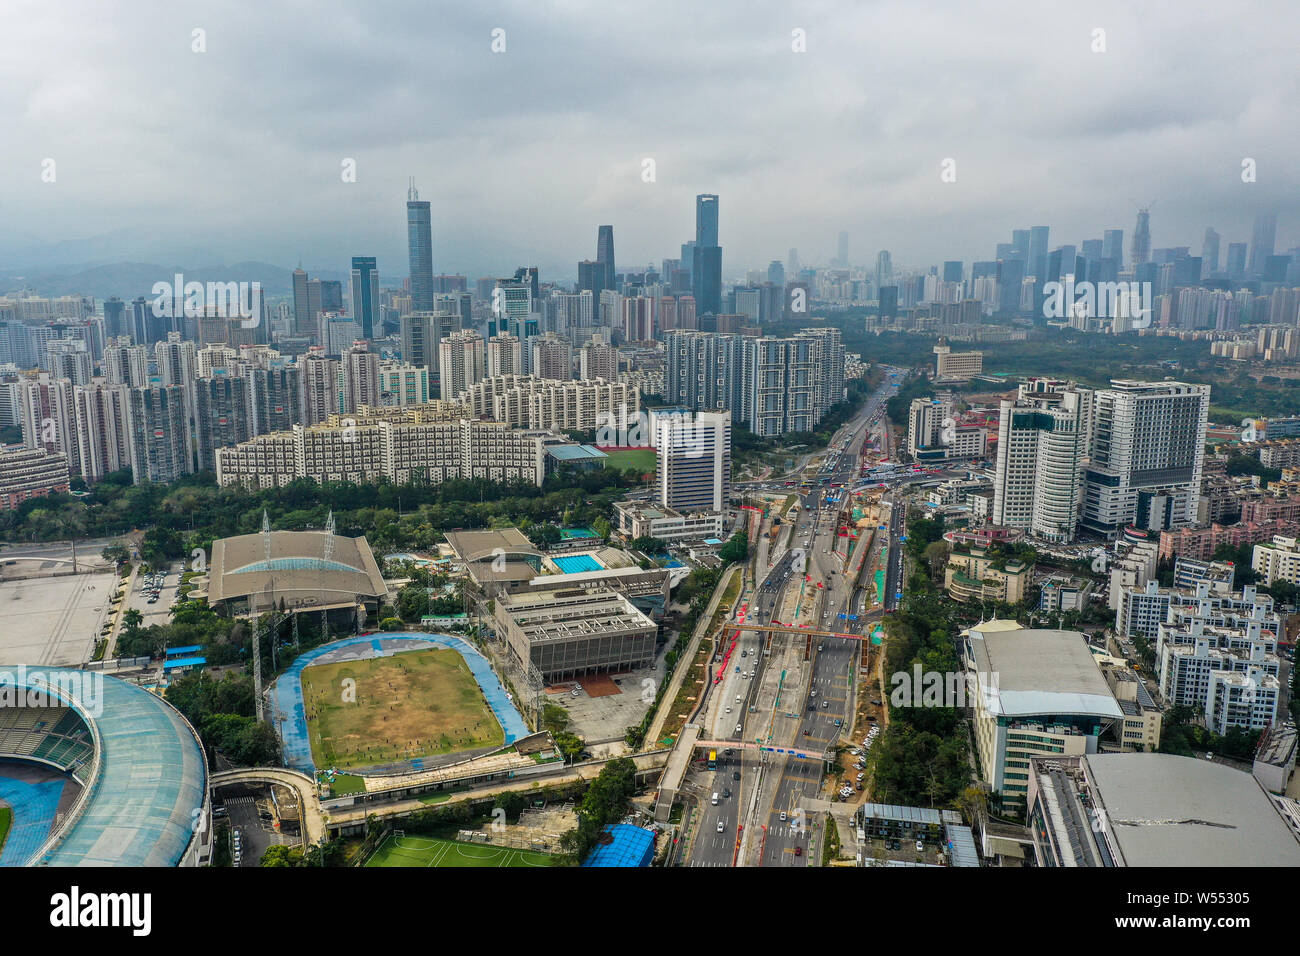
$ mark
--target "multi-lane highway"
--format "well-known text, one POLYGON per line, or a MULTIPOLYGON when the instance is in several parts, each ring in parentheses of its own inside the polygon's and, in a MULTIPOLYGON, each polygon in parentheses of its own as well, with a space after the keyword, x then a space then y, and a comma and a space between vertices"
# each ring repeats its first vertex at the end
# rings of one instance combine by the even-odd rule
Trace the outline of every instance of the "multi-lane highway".
MULTIPOLYGON (((765 634, 744 630, 731 650, 720 682, 709 687, 709 701, 701 720, 709 740, 751 740, 759 744, 823 752, 834 748, 854 709, 861 644, 857 639, 765 634)), ((774 559, 769 568, 758 566, 759 582, 738 601, 732 618, 849 630, 868 627, 864 591, 846 574, 839 539, 838 504, 826 499, 845 493, 832 487, 858 481, 861 450, 869 429, 885 430, 881 406, 898 388, 887 381, 832 439, 816 487, 801 496, 797 515, 768 549, 760 549, 760 559, 774 559)), ((806 811, 807 801, 820 795, 823 766, 819 761, 723 747, 714 770, 698 770, 690 775, 685 789, 696 797, 696 818, 685 862, 692 866, 805 866, 820 837, 816 815, 806 811)), ((902 508, 895 502, 888 519, 891 549, 887 559, 885 609, 890 609, 901 582, 897 550, 902 508)), ((719 656, 727 653, 729 636, 719 656)))

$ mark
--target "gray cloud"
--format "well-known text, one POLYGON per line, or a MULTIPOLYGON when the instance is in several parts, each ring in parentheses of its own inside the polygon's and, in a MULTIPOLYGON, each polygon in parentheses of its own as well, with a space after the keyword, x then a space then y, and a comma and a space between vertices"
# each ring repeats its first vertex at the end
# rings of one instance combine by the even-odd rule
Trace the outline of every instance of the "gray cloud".
POLYGON ((102 3, 13 0, 0 9, 0 216, 7 226, 0 259, 36 245, 120 235, 123 259, 168 248, 210 250, 213 256, 338 269, 354 254, 376 254, 386 276, 405 272, 404 195, 409 174, 434 206, 436 266, 477 275, 511 269, 524 259, 571 275, 574 261, 594 254, 596 224, 613 221, 621 264, 659 261, 693 234, 693 195, 720 193, 726 270, 759 267, 797 245, 805 262, 826 261, 840 229, 849 230, 854 261, 865 263, 887 245, 900 265, 987 258, 1013 228, 1049 222, 1054 245, 1133 227, 1133 201, 1159 200, 1152 219, 1154 245, 1198 244, 1207 224, 1231 241, 1246 241, 1257 208, 1278 205, 1280 248, 1300 242, 1294 110, 1300 91, 1293 44, 1300 13, 1287 3, 933 3, 679 2, 623 6, 597 2, 513 3, 102 3), (1258 162, 1259 182, 1242 184, 1239 163, 1248 155, 1258 162), (57 183, 41 183, 40 164, 47 156, 57 161, 57 183), (357 159, 359 182, 340 182, 340 162, 357 159), (940 183, 940 161, 956 159, 958 182, 940 183), (506 29, 507 53, 490 52, 492 28, 506 29), (654 185, 639 179, 644 156, 658 163, 654 185), (206 29, 207 53, 190 52, 194 28, 206 29), (790 51, 794 28, 806 30, 807 53, 790 51), (1091 53, 1092 30, 1105 29, 1107 52, 1091 53))

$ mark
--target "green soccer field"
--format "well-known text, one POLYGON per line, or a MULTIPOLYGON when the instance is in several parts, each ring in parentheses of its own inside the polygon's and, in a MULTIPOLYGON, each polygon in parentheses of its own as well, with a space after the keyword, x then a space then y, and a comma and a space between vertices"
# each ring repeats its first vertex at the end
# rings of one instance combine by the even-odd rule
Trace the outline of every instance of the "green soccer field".
POLYGON ((624 469, 633 468, 644 474, 654 472, 656 464, 656 452, 652 449, 635 449, 610 452, 606 467, 624 469))
POLYGON ((398 836, 391 832, 364 865, 371 867, 545 867, 554 865, 555 856, 548 854, 482 844, 470 844, 415 835, 398 836))

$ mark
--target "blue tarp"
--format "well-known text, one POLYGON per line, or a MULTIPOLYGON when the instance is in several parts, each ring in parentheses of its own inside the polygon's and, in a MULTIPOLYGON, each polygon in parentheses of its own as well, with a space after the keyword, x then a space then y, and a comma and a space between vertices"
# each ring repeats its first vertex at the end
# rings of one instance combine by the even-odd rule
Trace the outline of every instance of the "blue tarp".
POLYGON ((180 656, 191 656, 202 650, 202 645, 187 645, 189 646, 171 647, 166 650, 167 657, 180 656))
POLYGON ((618 824, 604 827, 604 833, 610 838, 610 842, 598 845, 581 865, 585 867, 646 867, 653 861, 655 834, 643 828, 628 824, 618 824))
POLYGON ((180 668, 198 666, 206 665, 206 658, 201 656, 192 656, 169 660, 164 665, 164 671, 180 668))

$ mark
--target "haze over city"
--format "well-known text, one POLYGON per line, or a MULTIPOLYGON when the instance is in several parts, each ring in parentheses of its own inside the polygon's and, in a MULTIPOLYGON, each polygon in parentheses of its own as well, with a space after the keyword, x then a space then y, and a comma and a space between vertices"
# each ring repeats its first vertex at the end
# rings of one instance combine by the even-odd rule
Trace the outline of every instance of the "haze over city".
POLYGON ((251 260, 343 271, 350 255, 376 255, 382 275, 400 275, 405 253, 401 204, 410 175, 434 208, 434 259, 439 271, 498 275, 526 260, 557 280, 571 279, 575 259, 589 256, 596 224, 614 222, 624 263, 657 263, 691 233, 693 195, 719 193, 725 271, 759 268, 795 246, 808 264, 830 261, 839 231, 850 232, 850 261, 865 266, 885 247, 902 268, 991 257, 991 245, 1014 227, 1043 221, 1069 241, 1132 225, 1136 207, 1154 201, 1153 245, 1195 245, 1207 225, 1243 242, 1259 209, 1278 209, 1280 249, 1295 243, 1297 234, 1294 38, 1300 14, 1291 4, 1049 4, 1029 16, 1005 4, 668 3, 616 28, 600 3, 466 7, 399 3, 286 5, 252 9, 133 3, 129 19, 105 4, 17 2, 0 11, 0 112, 9 117, 0 164, 0 267, 38 272, 130 260, 193 268, 251 260), (955 160, 955 183, 940 180, 943 160, 955 160), (356 182, 341 181, 345 159, 356 161, 356 182), (1245 158, 1256 163, 1256 182, 1241 181, 1245 158), (54 183, 41 179, 46 158, 58 164, 54 183), (643 160, 654 159, 655 182, 643 182, 643 160))

